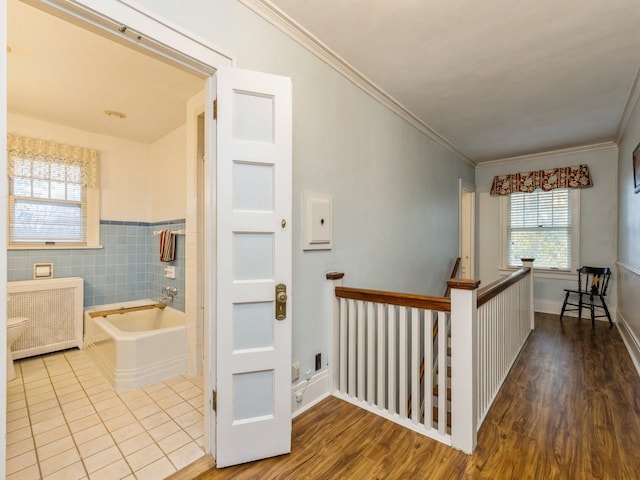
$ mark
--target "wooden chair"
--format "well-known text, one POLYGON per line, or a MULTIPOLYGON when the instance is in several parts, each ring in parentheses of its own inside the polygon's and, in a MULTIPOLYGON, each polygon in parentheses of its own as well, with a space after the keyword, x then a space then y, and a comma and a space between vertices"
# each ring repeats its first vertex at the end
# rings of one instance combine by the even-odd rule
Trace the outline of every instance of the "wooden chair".
POLYGON ((582 308, 589 308, 592 322, 592 328, 595 329, 595 318, 607 317, 611 328, 613 324, 609 311, 604 298, 606 294, 611 273, 610 267, 596 267, 582 266, 578 271, 578 289, 563 289, 566 293, 560 317, 561 321, 565 311, 578 311, 579 320, 582 318, 582 308), (600 309, 604 311, 604 314, 596 315, 594 309, 600 309), (574 295, 578 296, 577 303, 575 303, 574 295), (567 308, 568 305, 578 307, 576 308, 567 308), (600 300, 600 304, 596 303, 595 298, 600 300))

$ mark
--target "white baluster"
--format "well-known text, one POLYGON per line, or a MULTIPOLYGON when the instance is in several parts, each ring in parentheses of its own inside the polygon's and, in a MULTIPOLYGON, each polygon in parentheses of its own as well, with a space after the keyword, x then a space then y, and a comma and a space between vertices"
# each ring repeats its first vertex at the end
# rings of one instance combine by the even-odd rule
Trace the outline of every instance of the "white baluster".
POLYGON ((400 307, 399 323, 399 340, 398 344, 399 350, 399 414, 401 418, 407 418, 408 396, 408 374, 407 349, 408 345, 407 324, 407 307, 400 307))
POLYGON ((366 345, 365 347, 366 331, 366 323, 364 302, 358 300, 357 305, 357 316, 358 320, 357 333, 357 398, 364 401, 366 398, 365 384, 366 380, 365 365, 366 345))
MULTIPOLYGON (((439 312, 438 317, 438 323, 439 325, 437 338, 438 348, 438 424, 438 430, 441 434, 445 434, 447 430, 447 423, 446 421, 447 415, 447 347, 448 333, 446 317, 444 312, 439 312)), ((453 376, 453 368, 452 373, 453 376)))
POLYGON ((375 404, 375 332, 376 326, 374 314, 375 312, 375 304, 369 301, 367 304, 367 382, 367 397, 366 399, 369 404, 375 404))
POLYGON ((346 299, 340 299, 340 348, 339 363, 340 367, 339 380, 339 392, 347 394, 348 364, 348 312, 347 305, 348 303, 346 299))
POLYGON ((340 391, 341 367, 344 357, 341 351, 341 303, 343 299, 338 298, 335 291, 337 287, 341 287, 344 274, 340 272, 329 272, 325 275, 328 281, 326 287, 327 302, 332 304, 332 347, 330 353, 329 363, 330 367, 328 371, 329 375, 329 387, 332 392, 340 391))
POLYGON ((397 381, 396 368, 397 364, 396 351, 396 322, 397 324, 396 309, 390 305, 388 307, 388 333, 387 337, 388 357, 388 411, 392 414, 397 412, 396 407, 397 381))
POLYGON ((355 300, 349 300, 348 305, 349 310, 348 319, 349 324, 348 332, 348 395, 354 397, 357 395, 356 388, 356 330, 357 323, 356 304, 355 300))
POLYGON ((377 332, 377 405, 382 409, 386 409, 386 397, 385 393, 386 381, 386 343, 387 331, 385 327, 385 306, 382 304, 377 304, 377 323, 378 325, 377 332))
POLYGON ((434 313, 428 310, 424 314, 424 375, 423 379, 424 389, 424 423, 427 428, 432 429, 433 427, 433 341, 433 321, 434 313))
MULTIPOLYGON (((417 423, 419 418, 420 402, 420 366, 421 354, 419 346, 420 340, 420 332, 419 325, 420 311, 415 308, 411 308, 411 321, 412 319, 411 329, 411 400, 412 405, 411 412, 411 418, 414 423, 417 423)), ((426 311, 421 312, 426 315, 426 311)))

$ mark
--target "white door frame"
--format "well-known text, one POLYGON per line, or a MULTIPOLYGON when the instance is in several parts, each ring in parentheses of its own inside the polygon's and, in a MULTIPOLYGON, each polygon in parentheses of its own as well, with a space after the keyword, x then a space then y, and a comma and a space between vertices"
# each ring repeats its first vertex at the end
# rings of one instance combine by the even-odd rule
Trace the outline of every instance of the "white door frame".
MULTIPOLYGON (((6 0, 0 0, 0 32, 4 32, 0 37, 0 74, 5 81, 0 83, 0 110, 2 117, 0 117, 0 197, 5 203, 8 197, 7 180, 7 147, 6 143, 7 133, 7 45, 7 9, 6 0)), ((6 365, 7 357, 6 351, 7 347, 6 337, 7 333, 7 301, 0 301, 0 398, 5 399, 0 402, 0 478, 6 478, 6 417, 7 369, 6 365)), ((0 210, 0 287, 3 293, 0 298, 6 299, 7 285, 7 208, 3 206, 0 210)))
POLYGON ((463 233, 468 230, 470 238, 469 267, 468 278, 475 278, 476 272, 476 237, 475 233, 476 227, 476 187, 474 184, 459 178, 459 256, 462 258, 463 233), (468 224, 464 225, 463 218, 465 218, 463 211, 466 207, 465 197, 470 198, 468 217, 468 224))
POLYGON ((192 322, 192 327, 187 329, 187 352, 191 348, 196 354, 187 356, 187 373, 196 376, 203 375, 205 370, 204 363, 204 301, 204 273, 205 265, 204 261, 197 261, 205 259, 204 236, 204 186, 206 177, 204 171, 204 153, 199 151, 199 141, 205 139, 200 135, 199 126, 199 118, 205 116, 205 91, 203 90, 187 101, 187 156, 186 177, 187 181, 186 218, 186 228, 187 232, 185 247, 187 251, 197 253, 186 257, 184 299, 185 297, 185 311, 188 321, 192 322))
MULTIPOLYGON (((205 92, 205 119, 211 119, 213 99, 215 95, 215 71, 222 66, 235 66, 235 60, 233 56, 175 24, 159 18, 152 12, 142 8, 130 0, 109 1, 97 0, 22 0, 26 3, 121 43, 127 44, 159 58, 178 64, 207 80, 205 92), (124 34, 117 29, 124 25, 128 26, 124 34)), ((215 307, 215 216, 216 212, 215 191, 216 170, 215 153, 215 124, 210 121, 205 128, 205 233, 204 237, 205 253, 204 294, 205 323, 204 327, 205 341, 204 350, 205 362, 209 367, 204 376, 206 405, 211 405, 214 386, 210 358, 214 357, 215 307)), ((6 124, 7 98, 5 81, 0 89, 0 107, 4 121, 0 121, 0 180, 0 198, 7 199, 6 164, 6 124)), ((6 302, 0 302, 0 396, 6 397, 6 302)), ((7 283, 6 225, 7 213, 5 208, 0 208, 0 286, 6 293, 7 283)), ((7 0, 0 0, 0 28, 5 34, 0 36, 0 75, 7 79, 6 46, 7 0)), ((6 402, 0 402, 0 478, 6 477, 6 402)), ((205 451, 210 454, 215 451, 211 408, 205 408, 205 451)))

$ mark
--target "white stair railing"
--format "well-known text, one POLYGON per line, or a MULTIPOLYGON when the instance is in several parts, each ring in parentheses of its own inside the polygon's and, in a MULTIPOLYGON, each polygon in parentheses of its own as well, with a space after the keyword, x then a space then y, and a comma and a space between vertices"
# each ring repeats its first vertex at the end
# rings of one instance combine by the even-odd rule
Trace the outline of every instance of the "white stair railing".
POLYGON ((477 332, 478 396, 477 420, 479 428, 514 362, 527 339, 529 334, 535 327, 533 313, 533 260, 523 259, 524 268, 497 282, 482 289, 478 293, 477 332))
POLYGON ((451 300, 443 297, 433 297, 340 287, 341 279, 333 279, 337 284, 335 290, 336 294, 333 356, 332 381, 334 395, 420 433, 450 445, 446 393, 433 400, 434 388, 437 384, 438 392, 446 392, 448 387, 447 366, 447 328, 438 328, 434 340, 434 328, 436 324, 447 326, 451 300), (436 364, 443 367, 432 368, 436 364))
POLYGON ((333 281, 333 342, 330 385, 334 395, 424 435, 471 454, 476 446, 477 432, 507 374, 533 326, 533 294, 532 261, 527 261, 521 270, 478 291, 478 280, 450 279, 451 298, 427 296, 342 287, 342 273, 327 273, 327 278, 333 281), (451 352, 449 377, 448 346, 451 352))

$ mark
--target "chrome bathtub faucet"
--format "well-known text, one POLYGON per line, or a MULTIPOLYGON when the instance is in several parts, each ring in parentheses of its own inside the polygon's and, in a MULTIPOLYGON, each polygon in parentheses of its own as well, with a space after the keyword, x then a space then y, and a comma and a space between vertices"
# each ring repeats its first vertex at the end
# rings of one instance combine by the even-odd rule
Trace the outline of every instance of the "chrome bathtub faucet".
POLYGON ((164 286, 161 290, 161 294, 162 292, 164 296, 160 301, 160 303, 164 303, 166 305, 173 302, 174 298, 177 294, 177 288, 168 286, 164 286))

